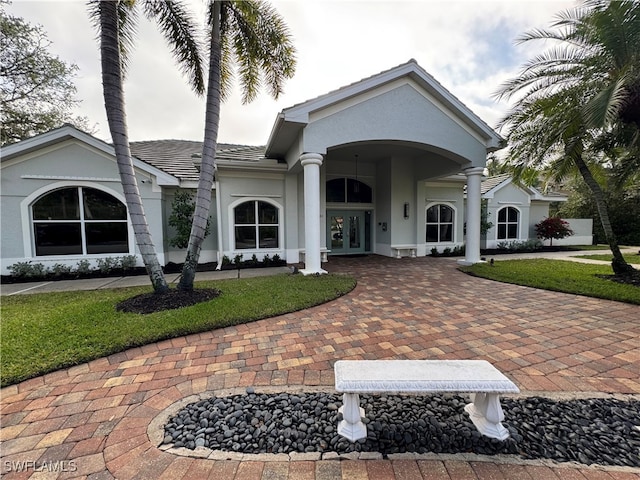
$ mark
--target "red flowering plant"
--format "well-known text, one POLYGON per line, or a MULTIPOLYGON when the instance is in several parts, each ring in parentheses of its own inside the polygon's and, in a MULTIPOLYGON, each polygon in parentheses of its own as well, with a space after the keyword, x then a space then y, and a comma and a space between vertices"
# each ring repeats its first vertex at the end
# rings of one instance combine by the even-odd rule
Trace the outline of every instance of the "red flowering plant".
POLYGON ((559 217, 548 217, 535 225, 536 236, 545 240, 550 239, 550 246, 552 245, 553 239, 560 239, 565 238, 574 234, 573 230, 569 227, 569 223, 559 217))

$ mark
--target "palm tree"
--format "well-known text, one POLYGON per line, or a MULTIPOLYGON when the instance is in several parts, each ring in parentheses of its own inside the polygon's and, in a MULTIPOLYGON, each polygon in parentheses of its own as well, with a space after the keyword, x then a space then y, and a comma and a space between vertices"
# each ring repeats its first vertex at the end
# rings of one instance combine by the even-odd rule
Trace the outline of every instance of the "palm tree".
MULTIPOLYGON (((103 92, 109 127, 114 147, 118 169, 137 244, 153 286, 154 293, 166 293, 169 289, 156 253, 145 214, 133 166, 129 144, 124 101, 123 79, 126 69, 127 53, 132 45, 136 13, 135 8, 136 4, 135 0, 93 0, 89 3, 90 15, 99 30, 103 92)), ((204 88, 201 59, 193 22, 180 2, 176 1, 162 1, 144 0, 143 5, 145 16, 156 19, 162 32, 172 47, 173 52, 185 74, 189 76, 190 83, 196 91, 202 93, 204 88)))
POLYGON ((508 160, 516 176, 525 177, 532 167, 544 167, 559 179, 577 170, 593 193, 604 231, 614 257, 612 267, 615 273, 626 273, 635 271, 623 258, 611 225, 603 192, 592 171, 595 165, 613 161, 600 146, 602 136, 613 135, 628 152, 636 152, 640 125, 640 48, 640 3, 631 0, 615 1, 586 1, 582 7, 561 13, 552 25, 556 30, 534 30, 519 38, 520 43, 538 40, 559 41, 559 46, 533 58, 524 67, 520 75, 503 84, 497 94, 498 98, 520 97, 514 107, 500 123, 501 128, 506 127, 510 148, 508 160))
POLYGON ((219 123, 220 104, 231 86, 232 66, 237 64, 244 104, 255 98, 261 85, 265 82, 270 94, 276 99, 281 94, 284 81, 293 76, 295 68, 295 52, 288 29, 280 15, 268 4, 259 0, 242 0, 232 1, 210 0, 208 22, 211 30, 209 74, 207 92, 205 130, 199 181, 196 196, 196 203, 186 256, 178 289, 189 291, 193 290, 194 279, 211 205, 211 193, 216 170, 215 157, 219 123))

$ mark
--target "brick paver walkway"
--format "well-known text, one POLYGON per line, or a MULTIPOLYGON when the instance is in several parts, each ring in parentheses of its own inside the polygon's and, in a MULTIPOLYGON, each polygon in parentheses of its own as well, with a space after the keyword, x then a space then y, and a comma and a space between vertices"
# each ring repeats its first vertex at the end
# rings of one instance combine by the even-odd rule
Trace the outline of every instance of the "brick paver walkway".
POLYGON ((399 479, 540 479, 613 480, 640 479, 640 469, 606 468, 524 461, 514 458, 461 455, 381 458, 374 455, 362 459, 309 456, 290 459, 267 455, 252 457, 214 454, 208 458, 189 457, 162 451, 149 439, 149 426, 165 409, 191 395, 249 386, 277 389, 333 388, 332 364, 336 359, 487 359, 518 384, 524 394, 562 394, 577 395, 628 394, 640 399, 640 307, 636 306, 497 283, 462 275, 451 260, 426 258, 400 260, 371 256, 364 258, 334 258, 326 265, 331 272, 348 272, 359 278, 355 291, 329 304, 257 322, 156 343, 23 382, 2 390, 1 469, 4 479, 86 478, 91 479, 297 479, 399 479), (67 471, 51 473, 56 467, 67 471))

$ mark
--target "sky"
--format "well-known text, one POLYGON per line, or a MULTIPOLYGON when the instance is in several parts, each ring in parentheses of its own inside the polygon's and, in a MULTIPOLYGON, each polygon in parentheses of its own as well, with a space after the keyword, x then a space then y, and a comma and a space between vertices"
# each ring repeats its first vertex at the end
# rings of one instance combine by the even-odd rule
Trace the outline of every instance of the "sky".
MULTIPOLYGON (((494 128, 508 109, 507 101, 495 101, 494 94, 502 82, 517 75, 526 61, 547 47, 542 43, 515 45, 515 39, 524 32, 549 26, 558 12, 576 7, 576 1, 558 0, 284 0, 271 0, 272 4, 284 19, 290 30, 297 53, 296 76, 286 81, 283 94, 275 101, 264 89, 251 104, 242 105, 237 87, 222 106, 218 142, 261 146, 267 142, 278 113, 284 109, 414 59, 423 68, 488 124, 494 128)), ((203 140, 205 99, 194 94, 179 72, 166 44, 153 23, 141 16, 136 47, 131 57, 125 87, 127 118, 131 141, 166 139, 203 140)), ((42 25, 51 43, 50 52, 66 62, 80 67, 75 82, 80 103, 74 114, 87 117, 96 137, 110 142, 102 95, 99 52, 96 31, 88 18, 86 0, 14 0, 5 10, 32 23, 42 25)), ((188 4, 204 26, 204 0, 188 0, 188 4)))

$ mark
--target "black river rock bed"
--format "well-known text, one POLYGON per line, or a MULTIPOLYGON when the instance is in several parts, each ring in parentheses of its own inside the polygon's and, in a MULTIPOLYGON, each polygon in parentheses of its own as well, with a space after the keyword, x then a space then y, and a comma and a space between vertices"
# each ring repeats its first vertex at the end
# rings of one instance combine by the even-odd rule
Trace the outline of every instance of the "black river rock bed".
POLYGON ((261 394, 248 387, 246 394, 205 399, 186 406, 165 424, 163 445, 193 449, 198 446, 215 450, 248 453, 338 452, 378 452, 384 455, 409 452, 422 453, 473 453, 486 455, 505 454, 517 455, 526 459, 549 459, 562 462, 616 466, 640 467, 640 401, 609 398, 580 399, 559 401, 540 397, 502 398, 501 402, 505 415, 504 425, 512 436, 504 441, 488 438, 479 433, 464 410, 467 399, 457 395, 410 396, 398 395, 361 395, 359 400, 366 413, 367 438, 353 443, 337 434, 337 425, 342 416, 337 410, 342 403, 341 395, 324 393, 299 393, 261 394))

